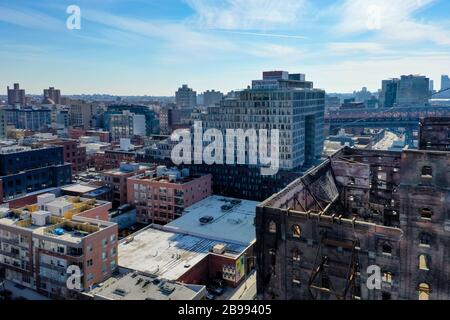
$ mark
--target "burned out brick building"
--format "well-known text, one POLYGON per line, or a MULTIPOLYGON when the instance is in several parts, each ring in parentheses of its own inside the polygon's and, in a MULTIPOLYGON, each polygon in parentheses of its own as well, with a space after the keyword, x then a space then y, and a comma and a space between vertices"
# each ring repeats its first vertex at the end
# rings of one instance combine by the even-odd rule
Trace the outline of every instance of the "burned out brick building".
POLYGON ((258 273, 257 286, 259 299, 343 299, 384 300, 395 299, 421 300, 450 299, 450 152, 427 150, 408 150, 396 152, 344 148, 275 195, 265 201, 257 208, 256 223, 257 242, 256 247, 258 273), (374 266, 379 268, 378 287, 368 289, 368 280, 372 281, 372 271, 374 266))
POLYGON ((422 121, 420 127, 420 149, 425 150, 433 150, 450 151, 450 118, 429 118, 422 121))

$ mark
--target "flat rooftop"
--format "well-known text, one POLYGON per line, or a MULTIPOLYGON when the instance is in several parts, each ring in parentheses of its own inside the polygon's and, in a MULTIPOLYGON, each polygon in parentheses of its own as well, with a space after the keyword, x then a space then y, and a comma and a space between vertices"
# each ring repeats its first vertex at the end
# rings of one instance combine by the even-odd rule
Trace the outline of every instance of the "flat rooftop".
POLYGON ((66 212, 67 216, 57 216, 48 211, 40 211, 38 204, 29 205, 19 209, 0 208, 0 225, 13 226, 19 228, 30 230, 34 235, 40 235, 68 242, 75 243, 81 242, 83 238, 102 229, 111 225, 113 223, 91 219, 86 219, 76 216, 86 211, 106 204, 108 202, 91 199, 76 197, 63 196, 45 204, 60 208, 66 207, 71 205, 73 207, 66 212), (48 218, 45 222, 45 225, 38 225, 33 223, 32 215, 41 215, 44 213, 48 214, 48 218))
POLYGON ((88 295, 92 296, 96 299, 119 300, 194 300, 201 292, 204 287, 200 286, 183 285, 174 281, 169 281, 150 274, 130 271, 126 272, 122 272, 118 275, 111 277, 99 286, 90 291, 88 295))
POLYGON ((126 239, 120 243, 118 248, 119 260, 119 266, 148 273, 169 280, 177 280, 184 274, 203 259, 209 254, 214 245, 219 244, 225 244, 227 248, 226 255, 236 259, 246 248, 246 246, 218 241, 208 239, 194 236, 164 231, 151 228, 147 228, 132 236, 133 240, 127 244, 126 239))
POLYGON ((259 203, 254 201, 236 199, 213 195, 185 209, 182 216, 168 224, 164 228, 165 230, 202 237, 213 240, 230 242, 246 246, 250 245, 256 239, 256 235, 254 221, 256 213, 256 208, 259 203), (213 217, 211 222, 204 224, 200 223, 199 219, 206 216, 213 217))
POLYGON ((96 190, 97 188, 84 185, 80 184, 74 184, 66 187, 62 187, 61 190, 62 191, 76 193, 82 194, 96 190))

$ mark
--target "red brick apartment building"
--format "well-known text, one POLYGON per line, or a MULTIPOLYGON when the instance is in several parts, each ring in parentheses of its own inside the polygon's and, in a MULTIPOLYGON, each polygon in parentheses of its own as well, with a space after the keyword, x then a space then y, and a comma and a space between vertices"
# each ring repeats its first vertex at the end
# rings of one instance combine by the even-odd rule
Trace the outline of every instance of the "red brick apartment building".
POLYGON ((92 286, 105 280, 110 277, 117 267, 117 239, 118 229, 116 224, 106 221, 111 204, 107 202, 76 197, 63 197, 57 198, 51 193, 38 196, 36 204, 17 209, 1 208, 0 213, 0 268, 5 270, 6 279, 53 298, 68 298, 72 292, 68 289, 67 282, 69 275, 66 270, 70 266, 76 266, 80 268, 81 274, 80 282, 81 290, 87 290, 92 286))
POLYGON ((67 139, 62 139, 49 142, 47 144, 62 146, 64 149, 64 161, 67 163, 71 163, 73 172, 80 172, 85 171, 87 167, 86 152, 86 148, 79 146, 77 140, 67 139))
POLYGON ((104 167, 106 170, 111 169, 118 168, 122 162, 135 162, 136 160, 136 153, 135 151, 113 150, 105 150, 104 153, 104 167))
POLYGON ((137 164, 138 163, 121 163, 119 168, 115 169, 108 170, 101 173, 103 184, 111 189, 113 194, 113 207, 117 207, 127 203, 127 179, 136 175, 145 173, 145 171, 150 170, 150 167, 137 164))
POLYGON ((174 170, 168 170, 163 166, 157 168, 156 172, 136 176, 128 179, 127 185, 128 203, 137 207, 137 221, 144 223, 153 223, 166 224, 181 216, 185 208, 206 198, 212 194, 212 175, 190 175, 186 168, 182 171, 174 170))

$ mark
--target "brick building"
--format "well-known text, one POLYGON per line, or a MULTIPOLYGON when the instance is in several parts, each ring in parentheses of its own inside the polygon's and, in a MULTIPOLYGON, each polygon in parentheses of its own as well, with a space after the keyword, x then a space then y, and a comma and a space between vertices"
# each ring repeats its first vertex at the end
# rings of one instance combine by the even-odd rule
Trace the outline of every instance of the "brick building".
POLYGON ((85 171, 87 167, 86 148, 79 145, 77 140, 67 139, 58 139, 58 140, 47 142, 48 144, 62 146, 64 149, 63 155, 64 157, 64 162, 72 164, 72 171, 75 173, 85 171))
POLYGON ((383 300, 394 299, 421 300, 436 299, 446 300, 450 298, 450 255, 448 249, 450 242, 450 170, 450 152, 428 150, 393 152, 344 148, 277 194, 268 199, 257 208, 256 225, 257 242, 256 249, 258 272, 257 284, 259 297, 265 299, 344 299, 383 300), (367 285, 370 266, 380 267, 381 286, 372 291, 367 285))
POLYGON ((143 175, 139 175, 128 179, 127 185, 128 203, 137 207, 137 221, 145 223, 158 223, 165 224, 181 216, 184 209, 197 202, 206 198, 211 195, 211 191, 212 179, 211 175, 190 175, 188 170, 181 171, 175 170, 169 170, 161 166, 157 170, 143 175))
POLYGON ((5 208, 0 212, 0 268, 5 269, 6 279, 54 298, 67 298, 70 294, 66 283, 70 274, 67 270, 69 266, 79 267, 82 273, 80 290, 84 290, 110 277, 117 267, 117 225, 103 220, 108 217, 108 211, 111 207, 111 203, 76 197, 67 197, 57 198, 52 194, 45 194, 38 197, 36 204, 19 209, 10 210, 5 208))
POLYGON ((141 165, 136 163, 121 163, 119 169, 113 169, 105 171, 101 173, 103 185, 108 187, 112 190, 113 196, 112 202, 114 209, 122 205, 127 203, 127 179, 131 177, 135 176, 139 174, 143 174, 146 170, 150 170, 150 167, 141 165))

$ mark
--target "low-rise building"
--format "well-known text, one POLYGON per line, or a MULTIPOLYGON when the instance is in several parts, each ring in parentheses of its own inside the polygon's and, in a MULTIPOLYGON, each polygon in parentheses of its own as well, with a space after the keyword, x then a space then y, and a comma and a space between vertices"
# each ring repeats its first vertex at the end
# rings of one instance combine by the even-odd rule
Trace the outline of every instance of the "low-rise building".
POLYGON ((110 203, 75 197, 67 197, 57 198, 52 194, 44 194, 39 196, 36 204, 13 210, 2 208, 0 212, 0 268, 5 269, 5 275, 8 280, 54 298, 64 298, 70 296, 72 288, 81 291, 86 290, 90 287, 109 278, 117 267, 117 225, 101 219, 108 217, 110 203), (74 281, 69 280, 70 275, 74 281))
POLYGON ((77 140, 65 139, 58 139, 56 140, 47 142, 48 144, 62 146, 64 149, 63 156, 64 154, 64 162, 72 164, 72 171, 76 173, 77 172, 85 171, 87 167, 86 156, 86 148, 79 145, 77 140))
POLYGON ((168 169, 164 166, 159 166, 156 171, 150 171, 144 174, 129 178, 127 184, 128 203, 137 208, 137 221, 144 223, 153 223, 166 224, 178 218, 182 215, 184 209, 211 195, 212 191, 212 179, 211 175, 190 175, 187 169, 180 171, 176 169, 168 169))
POLYGON ((148 166, 135 163, 124 163, 126 162, 120 164, 119 168, 115 169, 108 170, 101 173, 102 180, 104 185, 111 189, 113 193, 112 203, 114 208, 116 208, 122 205, 127 203, 127 179, 131 177, 136 175, 141 174, 151 169, 152 168, 148 166))
POLYGON ((0 149, 0 179, 1 183, 0 201, 9 201, 37 191, 53 187, 58 187, 71 183, 71 165, 64 162, 63 147, 46 147, 33 149, 29 147, 17 146, 10 147, 5 147, 0 149))
POLYGON ((99 286, 98 286, 85 295, 89 298, 95 300, 200 300, 205 296, 206 290, 205 286, 195 285, 187 285, 174 281, 162 279, 152 274, 120 268, 121 270, 119 275, 111 277, 99 286))

